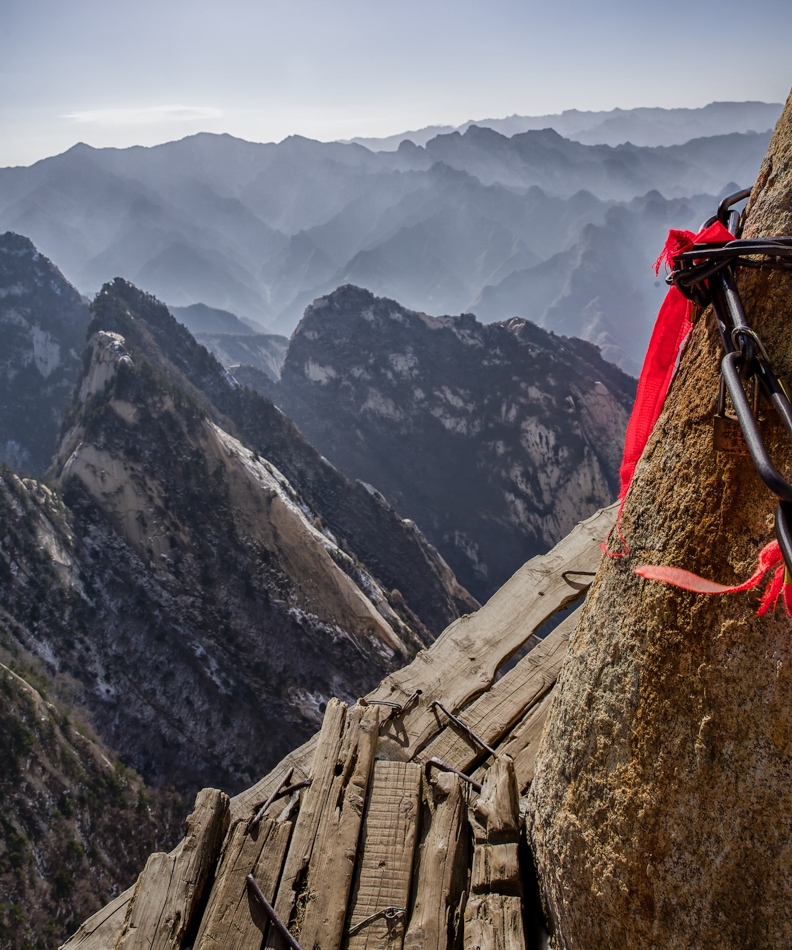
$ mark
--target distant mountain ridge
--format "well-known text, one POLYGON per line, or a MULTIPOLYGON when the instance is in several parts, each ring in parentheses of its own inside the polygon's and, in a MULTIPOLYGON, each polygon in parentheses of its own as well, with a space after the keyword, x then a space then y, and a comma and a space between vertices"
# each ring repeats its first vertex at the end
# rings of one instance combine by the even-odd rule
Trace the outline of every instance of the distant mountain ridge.
MULTIPOLYGON (((640 360, 656 304, 650 265, 664 242, 667 226, 697 228, 701 198, 753 180, 769 133, 734 132, 667 147, 589 145, 573 142, 548 129, 506 134, 472 125, 463 132, 436 136, 421 147, 405 141, 395 152, 373 152, 357 144, 321 143, 293 136, 276 145, 260 145, 225 136, 202 134, 154 148, 92 149, 84 144, 27 168, 0 169, 0 226, 28 235, 81 291, 90 293, 117 275, 147 288, 175 309, 201 303, 288 336, 311 301, 348 282, 400 301, 412 309, 435 314, 475 311, 482 300, 482 318, 498 320, 527 315, 532 302, 498 290, 501 284, 581 244, 586 227, 602 225, 609 210, 622 206, 640 218, 635 231, 642 251, 638 276, 611 267, 610 282, 630 295, 630 281, 641 280, 630 323, 642 328, 621 364, 630 369, 640 360), (650 195, 667 204, 668 214, 649 216, 633 203, 650 195)), ((608 345, 600 330, 588 330, 601 293, 591 286, 591 296, 566 296, 568 332, 608 345)), ((548 303, 547 312, 574 278, 581 256, 573 252, 559 293, 548 303)))
POLYGON ((550 128, 567 138, 587 144, 604 144, 614 146, 628 142, 641 146, 665 146, 681 144, 693 138, 737 132, 760 132, 772 129, 781 113, 782 104, 756 101, 740 102, 714 102, 700 108, 676 108, 644 107, 603 111, 584 111, 572 109, 559 113, 536 116, 513 115, 505 118, 470 120, 459 126, 430 126, 385 137, 357 137, 346 141, 362 145, 374 151, 391 151, 397 149, 402 141, 409 140, 418 145, 424 145, 435 136, 455 131, 462 132, 473 126, 489 128, 508 136, 531 130, 550 128))

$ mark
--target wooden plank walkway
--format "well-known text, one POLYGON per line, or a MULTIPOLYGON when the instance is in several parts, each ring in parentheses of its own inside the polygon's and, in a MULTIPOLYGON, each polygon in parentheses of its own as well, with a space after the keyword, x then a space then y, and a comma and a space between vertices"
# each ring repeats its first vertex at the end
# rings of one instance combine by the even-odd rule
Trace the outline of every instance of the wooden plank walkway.
POLYGON ((267 899, 273 902, 292 829, 292 822, 278 822, 266 815, 251 833, 246 820, 240 820, 233 827, 195 943, 195 950, 215 950, 226 947, 236 950, 260 950, 269 922, 263 910, 251 896, 246 883, 247 875, 251 873, 267 899))
POLYGON ((547 554, 530 560, 479 610, 452 623, 429 649, 420 653, 410 665, 388 676, 367 698, 403 703, 418 690, 422 691, 418 701, 394 724, 389 723, 383 737, 383 756, 410 761, 445 724, 431 702, 437 699, 452 712, 456 712, 491 687, 500 666, 517 651, 546 620, 561 608, 582 596, 587 588, 577 582, 581 578, 564 578, 564 571, 596 571, 602 558, 599 544, 606 536, 615 519, 615 506, 610 506, 578 525, 547 554))
POLYGON ((513 761, 505 756, 498 756, 491 765, 485 777, 481 795, 471 809, 471 822, 475 843, 470 884, 471 896, 467 903, 464 920, 464 950, 507 950, 525 950, 522 904, 522 879, 519 862, 520 821, 519 816, 519 795, 513 761))
POLYGON ((545 556, 530 560, 479 612, 456 621, 406 668, 393 674, 353 708, 331 699, 320 733, 292 753, 256 785, 230 800, 211 789, 200 794, 187 836, 170 855, 152 855, 136 885, 86 922, 61 950, 157 950, 179 946, 186 933, 195 934, 194 950, 263 950, 284 950, 285 943, 246 884, 249 873, 304 950, 432 950, 444 948, 523 950, 516 801, 530 783, 543 724, 577 613, 569 616, 496 683, 497 671, 552 613, 586 592, 575 572, 596 570, 602 556, 599 546, 615 520, 616 505, 585 521, 545 556), (273 803, 256 829, 249 820, 293 768, 292 784, 311 778, 311 786, 273 803), (433 756, 469 773, 483 786, 479 796, 456 774, 421 768, 433 756), (439 702, 497 751, 494 759, 432 703, 439 702), (404 703, 410 698, 408 709, 387 718, 376 701, 404 703), (406 912, 372 919, 350 936, 349 930, 389 906, 406 912), (472 827, 476 848, 468 847, 472 827), (206 886, 214 874, 207 902, 206 886))
MULTIPOLYGON (((552 699, 552 690, 537 703, 530 707, 523 718, 496 749, 499 755, 509 755, 513 760, 520 794, 525 794, 534 777, 534 765, 542 733, 552 699)), ((476 779, 481 780, 483 769, 475 773, 476 779)))
MULTIPOLYGON (((459 717, 490 746, 495 746, 520 720, 525 714, 551 690, 556 680, 565 656, 569 639, 578 621, 580 608, 571 614, 500 680, 471 704, 459 713, 459 717)), ((467 734, 445 718, 441 711, 437 711, 438 719, 443 728, 416 756, 417 761, 424 762, 435 756, 464 771, 471 769, 485 754, 480 746, 467 734)))

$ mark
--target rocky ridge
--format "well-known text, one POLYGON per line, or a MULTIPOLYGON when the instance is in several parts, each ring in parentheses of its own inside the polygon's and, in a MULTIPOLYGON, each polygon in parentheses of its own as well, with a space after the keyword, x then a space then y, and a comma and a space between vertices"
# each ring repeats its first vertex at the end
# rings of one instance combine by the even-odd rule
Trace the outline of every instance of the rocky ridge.
POLYGON ((40 254, 29 239, 7 231, 0 238, 0 401, 4 411, 0 415, 0 461, 32 474, 41 475, 46 469, 56 448, 64 407, 79 370, 79 356, 83 348, 89 318, 88 306, 52 263, 40 254))
POLYGON ((334 465, 382 493, 395 508, 418 523, 468 589, 483 602, 529 558, 563 537, 580 517, 610 502, 615 490, 628 411, 634 394, 634 381, 603 360, 595 347, 582 341, 552 335, 522 319, 482 326, 473 315, 434 318, 348 285, 313 303, 293 335, 277 384, 243 367, 234 368, 235 377, 271 396, 334 465))
POLYGON ((430 640, 452 618, 478 605, 416 531, 361 487, 350 484, 316 453, 282 414, 258 395, 242 390, 158 302, 121 282, 107 287, 93 306, 92 345, 84 358, 84 374, 66 414, 66 429, 51 475, 56 492, 37 481, 4 473, 0 566, 5 578, 0 597, 13 641, 54 671, 74 678, 76 702, 85 707, 101 738, 150 781, 189 790, 208 781, 234 789, 247 783, 315 727, 331 694, 355 696, 430 640), (349 536, 379 553, 374 571, 349 536), (240 427, 216 407, 209 392, 240 420, 240 427), (170 345, 182 368, 178 369, 166 355, 170 345), (235 741, 216 741, 228 728, 235 741))

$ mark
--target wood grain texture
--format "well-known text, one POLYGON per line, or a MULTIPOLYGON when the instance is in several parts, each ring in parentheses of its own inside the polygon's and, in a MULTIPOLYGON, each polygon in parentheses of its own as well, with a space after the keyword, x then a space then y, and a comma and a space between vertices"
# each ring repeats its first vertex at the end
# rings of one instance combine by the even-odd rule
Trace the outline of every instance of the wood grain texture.
POLYGON ((485 775, 481 794, 470 809, 470 821, 475 841, 470 885, 471 897, 466 906, 464 920, 464 948, 476 948, 525 948, 521 898, 522 888, 518 849, 520 834, 519 795, 513 761, 507 756, 498 756, 490 765, 485 775))
POLYGON ((128 905, 134 890, 134 885, 123 892, 85 921, 80 927, 62 946, 59 950, 113 950, 121 935, 128 905))
POLYGON ((415 893, 404 941, 404 950, 453 950, 462 931, 461 906, 464 897, 469 855, 467 820, 467 787, 455 774, 439 773, 433 783, 427 785, 422 821, 423 830, 415 884, 415 893))
POLYGON ((195 950, 218 950, 225 947, 235 950, 260 950, 269 922, 263 910, 249 892, 246 881, 247 875, 251 873, 267 899, 273 901, 292 828, 291 822, 278 822, 265 816, 251 834, 247 833, 247 821, 243 819, 237 822, 230 832, 225 854, 219 867, 208 905, 195 942, 195 950))
POLYGON ((197 796, 194 812, 187 819, 185 837, 173 852, 152 854, 138 880, 127 908, 123 929, 116 945, 117 950, 178 950, 191 925, 213 871, 228 825, 229 797, 216 789, 203 789, 197 796))
POLYGON ((523 928, 521 898, 505 896, 500 894, 488 894, 472 897, 467 903, 465 913, 464 950, 525 950, 526 946, 523 928))
MULTIPOLYGON (((421 783, 421 768, 417 764, 385 761, 377 761, 374 766, 370 795, 363 828, 359 861, 348 913, 348 931, 360 922, 390 906, 407 910, 409 898, 414 854, 419 830, 421 783)), ((390 923, 383 918, 372 921, 347 940, 348 950, 402 950, 406 915, 390 923)))
POLYGON ((519 833, 519 796, 513 762, 509 757, 498 756, 490 765, 485 775, 481 794, 474 802, 470 811, 470 821, 475 841, 470 887, 473 894, 496 893, 520 896, 522 891, 518 854, 519 833))
MULTIPOLYGON (((306 780, 309 776, 320 733, 318 731, 314 736, 286 756, 265 776, 252 786, 232 798, 230 805, 230 817, 232 822, 244 816, 249 818, 253 813, 253 808, 256 803, 265 801, 278 785, 283 776, 290 767, 294 767, 293 783, 306 780)), ((286 800, 281 800, 272 804, 270 814, 275 816, 286 807, 286 800)))
POLYGON ((380 707, 355 705, 348 713, 344 737, 339 756, 339 762, 329 796, 332 807, 325 810, 318 828, 307 876, 302 923, 296 936, 304 950, 339 950, 343 937, 346 911, 355 868, 366 797, 377 747, 380 707))
MULTIPOLYGON (((294 825, 291 842, 283 870, 282 877, 273 906, 280 919, 288 926, 296 907, 297 899, 304 885, 319 825, 324 811, 331 806, 329 798, 340 753, 347 707, 336 699, 332 699, 328 704, 322 728, 318 738, 311 771, 312 784, 303 795, 299 814, 294 825)), ((272 950, 284 950, 281 938, 276 934, 270 934, 266 946, 272 950)), ((273 781, 274 788, 279 778, 273 781)))
MULTIPOLYGON (((500 680, 460 713, 460 718, 489 745, 495 746, 533 705, 538 702, 552 689, 562 666, 570 637, 579 619, 579 608, 572 613, 500 680)), ((449 724, 426 746, 416 756, 417 761, 424 762, 431 757, 437 757, 466 772, 487 755, 469 736, 453 724, 449 724)))

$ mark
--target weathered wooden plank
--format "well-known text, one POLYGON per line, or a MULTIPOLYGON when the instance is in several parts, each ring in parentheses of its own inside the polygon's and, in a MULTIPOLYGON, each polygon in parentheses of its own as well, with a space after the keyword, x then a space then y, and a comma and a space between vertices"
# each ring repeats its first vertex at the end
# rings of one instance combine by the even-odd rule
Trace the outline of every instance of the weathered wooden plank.
MULTIPOLYGON (((320 733, 318 732, 299 747, 288 754, 265 776, 252 786, 233 797, 230 804, 230 817, 232 822, 242 817, 252 817, 254 804, 266 800, 279 783, 289 768, 294 768, 293 783, 306 780, 309 776, 320 733)), ((274 816, 286 807, 286 799, 273 804, 269 813, 274 816)))
POLYGON ((429 650, 421 651, 411 665, 388 676, 367 698, 402 703, 419 688, 423 693, 404 715, 385 727, 382 743, 385 758, 411 760, 443 726, 442 717, 430 704, 437 699, 453 712, 457 712, 492 685, 497 669, 524 644, 535 630, 560 608, 581 596, 585 588, 574 579, 561 576, 566 571, 592 571, 598 568, 602 555, 599 545, 615 521, 616 505, 600 511, 579 525, 547 554, 530 560, 476 613, 462 617, 448 627, 429 650))
POLYGON ((251 873, 267 899, 273 901, 292 828, 291 822, 279 822, 265 816, 256 828, 248 835, 246 818, 237 822, 230 833, 230 837, 195 944, 196 950, 215 950, 226 947, 235 950, 260 950, 269 920, 259 904, 250 897, 246 882, 247 875, 251 873))
MULTIPOLYGON (((295 822, 291 840, 273 907, 282 921, 288 926, 294 911, 298 896, 303 888, 318 828, 324 809, 328 807, 328 801, 339 758, 347 709, 346 705, 332 698, 327 707, 321 731, 317 742, 310 775, 312 783, 303 795, 299 814, 295 822)), ((267 950, 283 950, 283 945, 278 935, 272 933, 267 942, 267 950)), ((279 767, 278 778, 273 780, 272 787, 279 781, 281 771, 279 767)))
MULTIPOLYGON (((572 613, 500 680, 459 714, 460 718, 489 745, 494 746, 519 721, 521 717, 551 689, 557 678, 566 655, 569 638, 575 630, 582 607, 572 613)), ((417 761, 424 762, 429 758, 436 757, 467 772, 484 754, 479 746, 465 733, 453 725, 447 725, 416 756, 417 761)), ((442 720, 444 715, 438 711, 437 715, 442 720)))
POLYGON ((111 950, 115 947, 122 932, 127 908, 134 890, 134 885, 123 892, 85 921, 73 935, 61 946, 60 950, 111 950))
POLYGON ((485 775, 481 794, 470 809, 470 820, 475 843, 471 876, 471 892, 477 894, 494 892, 509 895, 520 896, 522 892, 518 853, 519 833, 519 796, 513 762, 510 758, 499 756, 492 762, 485 775))
POLYGON ((336 777, 331 790, 331 801, 335 802, 334 807, 325 811, 318 830, 307 880, 308 889, 304 905, 304 917, 298 936, 303 950, 338 950, 342 943, 346 910, 353 879, 367 793, 377 748, 380 707, 357 705, 348 712, 346 734, 339 759, 343 764, 343 771, 336 777))
POLYGON ((462 921, 459 916, 466 883, 469 855, 466 813, 467 805, 466 786, 455 774, 437 773, 434 781, 428 787, 422 818, 423 831, 416 877, 415 892, 404 942, 404 950, 452 950, 462 929, 462 921))
MULTIPOLYGON (((527 712, 520 723, 511 731, 504 742, 496 750, 499 755, 508 755, 513 759, 518 786, 521 794, 525 794, 533 779, 535 762, 544 726, 553 696, 552 690, 527 712)), ((477 772, 476 778, 481 781, 477 772)))
POLYGON ((216 789, 203 789, 197 796, 194 811, 187 819, 185 836, 173 852, 152 854, 138 880, 128 906, 122 932, 116 944, 117 950, 178 950, 191 924, 215 865, 228 824, 229 797, 216 789))
MULTIPOLYGON (((312 784, 306 793, 295 827, 275 905, 277 915, 293 928, 294 934, 306 950, 331 950, 340 946, 348 898, 351 887, 367 790, 377 746, 380 707, 355 705, 351 710, 333 700, 328 707, 314 762, 312 784)), ((282 948, 282 938, 277 934, 269 933, 267 947, 282 948)))
MULTIPOLYGON (((362 921, 389 906, 407 910, 414 854, 419 828, 420 815, 421 769, 416 763, 377 761, 374 766, 369 800, 364 820, 359 861, 348 914, 348 930, 352 929, 362 921)), ((347 950, 402 950, 406 914, 389 923, 382 917, 369 923, 348 939, 347 950)))
POLYGON ((498 756, 490 765, 484 778, 481 794, 469 812, 475 843, 470 885, 471 893, 464 915, 465 950, 510 948, 525 948, 521 901, 522 887, 518 851, 520 831, 519 812, 519 796, 513 761, 505 756, 498 756))
POLYGON ((526 946, 523 926, 521 901, 519 897, 497 894, 476 895, 468 901, 465 911, 464 950, 525 950, 526 946))

